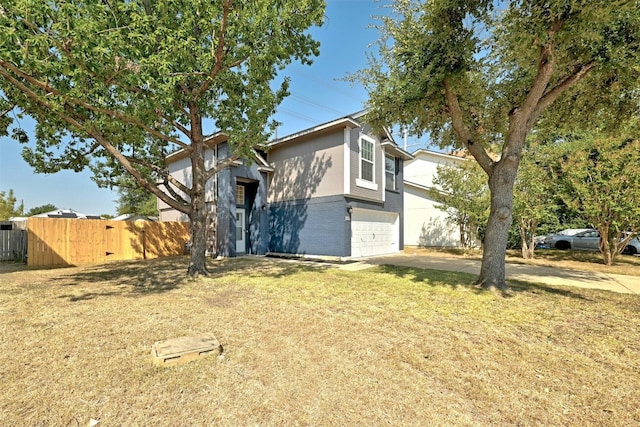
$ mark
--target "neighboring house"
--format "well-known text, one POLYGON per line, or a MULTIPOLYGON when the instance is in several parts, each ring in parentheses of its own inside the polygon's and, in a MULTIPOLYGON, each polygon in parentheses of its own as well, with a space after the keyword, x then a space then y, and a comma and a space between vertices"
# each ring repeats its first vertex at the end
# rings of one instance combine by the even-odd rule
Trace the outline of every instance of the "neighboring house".
POLYGON ((110 219, 113 221, 147 221, 154 222, 158 221, 158 217, 149 216, 136 214, 123 214, 110 219))
POLYGON ((466 161, 463 157, 451 155, 420 149, 413 153, 414 158, 405 165, 404 182, 405 223, 404 236, 405 245, 420 247, 461 247, 459 228, 447 220, 447 213, 437 208, 438 203, 430 197, 429 192, 435 189, 433 181, 437 174, 437 167, 442 166, 454 166, 466 161))
POLYGON ((90 215, 81 213, 72 209, 58 209, 44 213, 38 214, 32 216, 37 218, 40 217, 56 218, 69 219, 102 219, 100 215, 90 215))
MULTIPOLYGON (((272 253, 348 257, 357 257, 396 252, 403 250, 403 163, 413 157, 398 147, 388 133, 376 134, 363 121, 364 112, 329 122, 270 142, 267 154, 255 151, 255 159, 238 163, 220 172, 206 187, 206 199, 211 217, 217 217, 217 253, 226 257, 247 253, 258 254, 272 253)), ((167 157, 167 165, 172 175, 189 185, 190 163, 185 153, 180 151, 167 157)), ((209 150, 204 154, 207 167, 211 166, 214 159, 224 159, 228 152, 227 138, 220 133, 208 139, 209 150)), ((160 221, 187 220, 185 216, 159 201, 160 221)))

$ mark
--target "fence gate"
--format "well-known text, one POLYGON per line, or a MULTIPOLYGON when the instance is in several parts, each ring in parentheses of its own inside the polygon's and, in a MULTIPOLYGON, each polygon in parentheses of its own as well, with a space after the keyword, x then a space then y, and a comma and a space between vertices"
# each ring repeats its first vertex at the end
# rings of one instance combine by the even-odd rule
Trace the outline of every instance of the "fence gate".
POLYGON ((26 230, 17 230, 14 229, 10 230, 0 230, 0 261, 14 261, 25 262, 27 251, 27 234, 26 230))

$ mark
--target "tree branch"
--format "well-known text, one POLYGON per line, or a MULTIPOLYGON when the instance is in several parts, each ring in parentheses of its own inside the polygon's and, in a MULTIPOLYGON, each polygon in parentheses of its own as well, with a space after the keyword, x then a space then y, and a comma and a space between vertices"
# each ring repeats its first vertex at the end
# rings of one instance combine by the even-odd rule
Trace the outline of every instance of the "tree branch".
POLYGON ((239 156, 235 155, 226 158, 218 163, 212 168, 205 173, 205 182, 206 182, 213 177, 219 172, 227 167, 231 166, 235 161, 239 160, 239 156))
MULTIPOLYGON (((31 84, 46 92, 60 97, 70 104, 76 105, 91 111, 105 115, 112 118, 116 118, 138 127, 142 129, 151 135, 155 136, 165 141, 173 143, 183 148, 188 148, 189 145, 175 138, 170 137, 144 124, 143 123, 117 111, 98 107, 92 105, 65 95, 53 87, 36 79, 4 60, 0 60, 0 69, 10 71, 31 84)), ((32 92, 38 99, 40 96, 32 92)), ((2 75, 9 75, 6 72, 2 75)))
MULTIPOLYGON (((538 69, 533 83, 524 101, 520 107, 515 109, 510 116, 510 121, 524 120, 526 126, 535 122, 530 119, 538 106, 540 101, 544 96, 552 76, 555 69, 556 61, 554 57, 555 51, 555 35, 561 28, 564 22, 563 20, 556 20, 548 31, 548 42, 541 47, 538 63, 538 69)), ((525 129, 529 130, 529 126, 525 129)))
POLYGON ((154 171, 165 180, 169 182, 175 186, 181 191, 187 194, 189 193, 190 189, 185 185, 170 174, 166 173, 165 169, 153 164, 140 160, 140 159, 128 156, 125 156, 131 163, 140 165, 151 169, 154 171))
POLYGON ((470 152, 484 171, 490 176, 492 173, 494 161, 478 141, 474 141, 473 135, 464 121, 464 116, 456 94, 453 90, 448 79, 443 82, 445 91, 447 111, 452 121, 452 125, 455 133, 458 138, 470 152))
MULTIPOLYGON (((188 203, 182 204, 175 200, 170 198, 166 193, 162 191, 155 185, 151 183, 135 169, 126 157, 106 138, 99 132, 92 128, 86 129, 87 122, 91 122, 85 118, 79 118, 74 116, 56 112, 56 114, 61 120, 78 129, 85 129, 85 132, 90 136, 124 167, 134 178, 139 184, 162 200, 170 206, 183 213, 189 214, 191 209, 188 203)), ((44 100, 20 80, 16 78, 3 67, 0 67, 0 75, 31 99, 38 105, 51 111, 56 111, 55 107, 44 100)), ((0 60, 0 65, 4 62, 0 60)))
MULTIPOLYGON (((226 39, 225 39, 228 21, 228 16, 231 8, 232 0, 227 1, 223 1, 222 18, 218 43, 216 47, 214 55, 215 61, 213 69, 209 74, 208 78, 205 78, 201 86, 195 91, 196 99, 206 92, 210 86, 212 82, 221 71, 224 57, 225 56, 224 52, 226 39)), ((216 38, 213 36, 212 40, 216 38)), ((212 50, 213 52, 213 45, 212 50)))
POLYGON ((597 65, 593 60, 579 67, 574 73, 562 80, 542 97, 537 104, 532 113, 529 120, 531 126, 533 125, 548 106, 552 104, 557 98, 584 78, 597 65))
MULTIPOLYGON (((177 203, 182 203, 187 210, 191 211, 190 202, 185 199, 172 188, 170 184, 169 176, 164 176, 163 184, 162 184, 169 194, 170 195, 169 200, 174 200, 179 202, 177 203), (173 199, 170 198, 173 197, 173 199)), ((171 206, 180 211, 188 214, 190 212, 174 207, 171 203, 167 203, 171 206)), ((163 194, 167 194, 163 192, 163 194)))

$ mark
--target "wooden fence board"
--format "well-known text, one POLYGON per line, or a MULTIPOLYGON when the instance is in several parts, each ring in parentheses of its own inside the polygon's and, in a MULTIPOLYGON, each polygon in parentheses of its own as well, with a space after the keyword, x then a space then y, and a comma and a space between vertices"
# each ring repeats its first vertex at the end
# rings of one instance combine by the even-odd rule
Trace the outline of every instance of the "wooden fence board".
POLYGON ((122 221, 50 218, 29 218, 28 223, 28 264, 33 266, 58 265, 84 265, 119 260, 127 260, 179 255, 184 253, 184 245, 189 239, 189 223, 167 222, 160 223, 140 221, 136 222, 122 221))
POLYGON ((19 229, 15 229, 11 230, 0 230, 0 260, 5 261, 9 260, 16 261, 24 261, 27 246, 26 231, 19 229))

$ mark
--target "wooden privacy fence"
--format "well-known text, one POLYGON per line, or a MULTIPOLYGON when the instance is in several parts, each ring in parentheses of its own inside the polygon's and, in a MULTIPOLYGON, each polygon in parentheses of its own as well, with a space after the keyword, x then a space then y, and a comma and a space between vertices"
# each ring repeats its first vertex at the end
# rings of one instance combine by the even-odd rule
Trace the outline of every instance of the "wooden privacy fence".
POLYGON ((181 222, 113 221, 105 220, 44 218, 29 218, 27 226, 28 230, 28 266, 79 265, 102 263, 114 260, 128 260, 180 255, 185 253, 185 244, 189 239, 189 224, 181 222))

